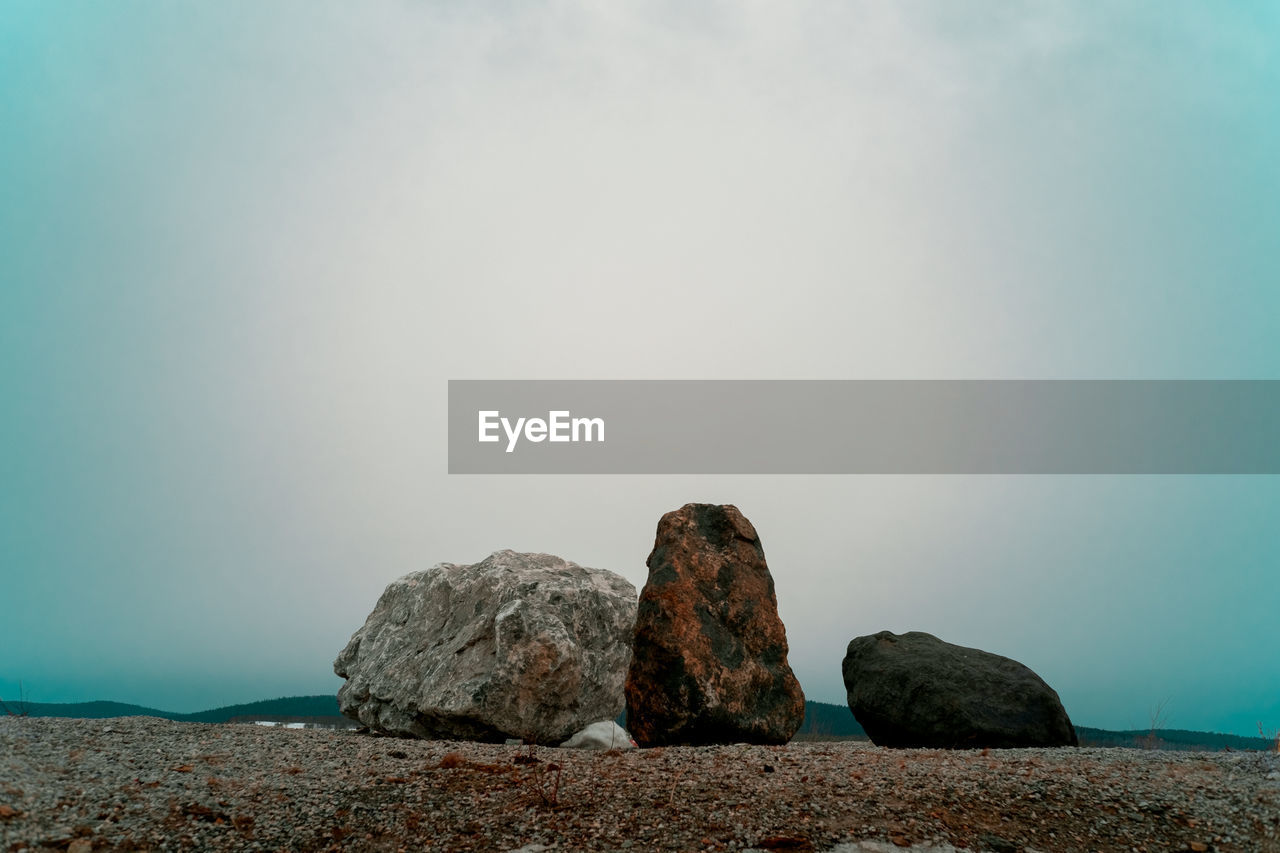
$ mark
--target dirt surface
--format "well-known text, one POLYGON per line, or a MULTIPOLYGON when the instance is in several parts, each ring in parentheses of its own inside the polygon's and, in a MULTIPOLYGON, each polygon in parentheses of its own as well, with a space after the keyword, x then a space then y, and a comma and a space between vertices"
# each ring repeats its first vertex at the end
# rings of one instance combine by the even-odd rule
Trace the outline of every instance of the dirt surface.
POLYGON ((376 737, 351 732, 179 723, 151 718, 85 720, 0 718, 0 850, 391 850, 775 850, 779 851, 916 849, 1011 851, 1225 851, 1280 853, 1280 758, 1273 754, 1160 752, 1116 749, 1026 749, 991 751, 886 750, 862 742, 794 743, 784 746, 672 747, 609 753, 376 737))

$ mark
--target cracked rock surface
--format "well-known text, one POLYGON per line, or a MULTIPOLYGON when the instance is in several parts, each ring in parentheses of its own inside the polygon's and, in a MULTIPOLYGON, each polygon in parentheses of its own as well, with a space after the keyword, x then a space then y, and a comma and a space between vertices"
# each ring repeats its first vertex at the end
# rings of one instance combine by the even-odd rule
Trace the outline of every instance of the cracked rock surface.
POLYGON ((386 588, 363 627, 357 631, 335 661, 334 672, 347 680, 337 693, 341 711, 376 732, 406 737, 471 739, 498 742, 512 737, 556 745, 591 723, 614 719, 621 711, 637 603, 636 589, 614 572, 584 567, 552 555, 504 551, 470 565, 444 563, 397 579, 386 588))
POLYGON ((626 684, 628 729, 641 746, 741 743, 786 744, 804 721, 804 694, 788 663, 787 634, 778 613, 774 584, 757 531, 735 506, 692 503, 662 516, 648 563, 649 575, 640 597, 632 661, 626 684))

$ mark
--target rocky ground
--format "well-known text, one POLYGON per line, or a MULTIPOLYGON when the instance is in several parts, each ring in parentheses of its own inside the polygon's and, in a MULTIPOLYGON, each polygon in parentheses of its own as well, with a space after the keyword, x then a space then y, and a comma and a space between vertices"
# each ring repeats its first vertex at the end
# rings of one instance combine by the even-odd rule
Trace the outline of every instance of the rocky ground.
POLYGON ((777 851, 917 849, 1011 851, 1280 851, 1280 756, 1257 753, 1179 753, 1108 749, 968 751, 888 750, 856 742, 796 743, 783 747, 718 746, 602 753, 376 737, 349 732, 178 723, 150 718, 75 720, 0 717, 0 850, 381 850, 773 850, 777 851))

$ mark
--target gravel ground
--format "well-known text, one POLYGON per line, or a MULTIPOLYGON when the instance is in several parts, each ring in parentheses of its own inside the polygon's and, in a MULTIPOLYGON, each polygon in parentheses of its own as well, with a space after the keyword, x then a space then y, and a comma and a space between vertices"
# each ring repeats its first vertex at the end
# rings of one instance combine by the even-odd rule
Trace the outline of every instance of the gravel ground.
POLYGON ((151 718, 84 720, 0 717, 0 850, 376 850, 508 851, 655 850, 895 851, 904 848, 940 851, 1228 851, 1280 853, 1280 757, 1259 753, 1185 753, 1106 749, 962 751, 888 750, 860 742, 795 743, 782 747, 729 746, 602 752, 382 738, 352 732, 178 723, 151 718))

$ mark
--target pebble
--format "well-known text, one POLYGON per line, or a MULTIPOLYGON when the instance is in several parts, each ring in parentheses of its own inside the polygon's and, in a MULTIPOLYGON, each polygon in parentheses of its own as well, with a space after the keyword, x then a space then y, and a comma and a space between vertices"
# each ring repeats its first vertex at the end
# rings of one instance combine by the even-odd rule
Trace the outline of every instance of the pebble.
POLYGON ((0 717, 0 851, 135 849, 231 851, 417 849, 542 853, 581 850, 803 850, 845 853, 1116 850, 1208 850, 1244 853, 1280 847, 1280 759, 1275 754, 1166 752, 1119 749, 1034 749, 978 751, 888 750, 862 742, 799 742, 780 747, 733 745, 606 753, 538 747, 533 762, 515 762, 529 750, 517 745, 398 740, 340 731, 181 723, 149 718, 98 720, 0 717))

